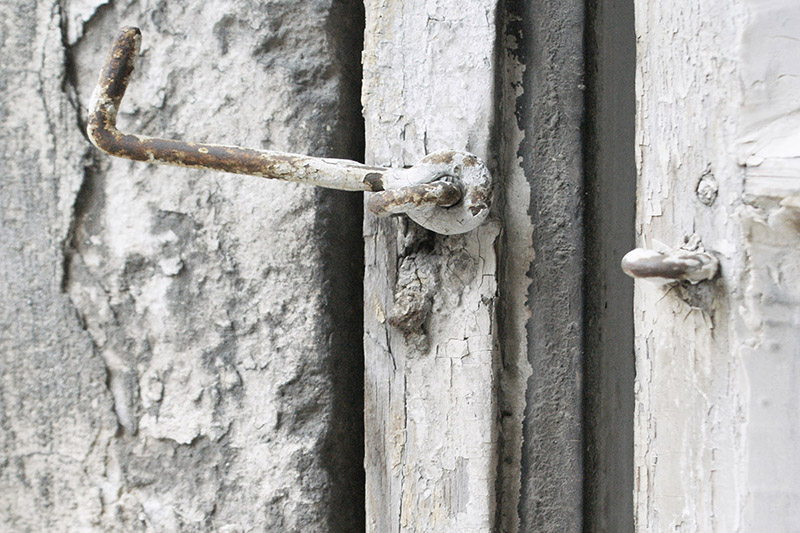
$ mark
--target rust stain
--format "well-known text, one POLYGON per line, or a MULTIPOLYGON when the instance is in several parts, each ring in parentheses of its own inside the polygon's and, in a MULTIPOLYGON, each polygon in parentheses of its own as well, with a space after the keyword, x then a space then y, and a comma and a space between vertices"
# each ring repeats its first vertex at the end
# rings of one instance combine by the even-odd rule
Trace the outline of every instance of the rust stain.
POLYGON ((487 192, 479 189, 472 189, 468 196, 470 203, 469 211, 473 216, 477 216, 482 210, 488 209, 491 198, 491 189, 487 192))
POLYGON ((369 201, 369 208, 372 213, 378 216, 387 216, 393 214, 403 213, 411 209, 423 206, 430 206, 451 207, 462 200, 462 191, 457 185, 443 181, 428 183, 380 192, 372 195, 369 201))
POLYGON ((431 154, 422 159, 421 163, 438 164, 448 165, 453 163, 455 153, 450 151, 445 151, 431 154))
POLYGON ((369 185, 372 191, 376 192, 384 190, 383 177, 383 173, 372 172, 365 175, 364 182, 369 185))
POLYGON ((477 157, 470 155, 463 157, 463 165, 469 167, 471 167, 478 166, 480 163, 477 157))
POLYGON ((395 183, 413 183, 396 189, 386 190, 388 172, 401 173, 405 171, 365 165, 354 161, 311 157, 303 155, 160 138, 121 132, 115 127, 118 110, 132 74, 141 43, 141 32, 135 27, 124 27, 116 36, 102 69, 90 109, 87 132, 91 140, 98 148, 111 155, 136 161, 219 171, 306 183, 335 189, 376 192, 369 202, 370 211, 380 216, 404 213, 428 229, 449 235, 468 231, 482 222, 488 212, 491 190, 489 174, 473 168, 485 166, 475 155, 452 150, 433 153, 423 158, 418 165, 430 167, 422 172, 412 170, 408 179, 388 180, 389 186, 395 183), (429 210, 433 207, 441 208, 435 215, 429 210), (464 214, 468 211, 473 216, 472 220, 464 214), (457 209, 447 209, 459 205, 457 209))

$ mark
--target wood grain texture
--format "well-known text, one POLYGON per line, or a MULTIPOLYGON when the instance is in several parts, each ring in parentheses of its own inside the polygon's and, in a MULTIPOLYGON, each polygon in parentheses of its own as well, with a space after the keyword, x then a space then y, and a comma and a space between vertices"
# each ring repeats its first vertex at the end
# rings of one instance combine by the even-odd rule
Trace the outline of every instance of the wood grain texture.
MULTIPOLYGON (((744 487, 741 472, 744 451, 739 436, 745 393, 740 360, 730 337, 730 307, 723 280, 695 286, 665 288, 637 280, 635 294, 636 399, 635 406, 635 522, 638 531, 665 531, 683 527, 695 531, 735 531, 742 511, 740 497, 744 487)), ((680 246, 693 232, 699 235, 707 249, 718 254, 727 242, 733 256, 721 258, 726 276, 741 268, 742 258, 734 243, 741 243, 737 225, 728 223, 741 201, 741 175, 730 150, 730 141, 736 137, 735 124, 722 119, 737 116, 735 75, 737 71, 736 28, 741 23, 734 8, 710 1, 663 4, 639 0, 636 5, 637 57, 637 163, 639 182, 637 209, 637 245, 652 248, 660 241, 670 246, 680 246), (711 207, 700 202, 695 192, 699 179, 708 172, 720 182, 720 197, 711 207)))
MULTIPOLYGON (((494 246, 498 233, 497 223, 491 220, 468 234, 448 237, 431 234, 404 218, 382 221, 365 217, 365 403, 367 494, 367 530, 380 533, 403 531, 490 531, 494 520, 496 452, 495 404, 496 266, 494 246)), ((426 154, 439 149, 464 149, 488 160, 493 108, 495 25, 495 2, 487 0, 466 3, 445 0, 397 2, 373 0, 366 3, 363 100, 366 122, 368 163, 398 166, 412 164, 426 154)))

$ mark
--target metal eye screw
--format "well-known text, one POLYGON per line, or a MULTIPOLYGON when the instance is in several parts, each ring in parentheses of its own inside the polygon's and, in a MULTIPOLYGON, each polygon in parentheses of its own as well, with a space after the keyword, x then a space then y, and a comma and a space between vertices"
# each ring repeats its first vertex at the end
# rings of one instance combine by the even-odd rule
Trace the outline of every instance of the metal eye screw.
POLYGON ((117 113, 132 73, 141 42, 141 33, 138 28, 126 27, 120 30, 107 57, 91 99, 87 132, 93 144, 110 155, 144 162, 214 170, 304 183, 341 190, 375 192, 368 204, 372 212, 379 216, 404 213, 424 227, 440 234, 465 233, 480 225, 489 213, 491 197, 491 176, 485 164, 474 155, 460 151, 445 151, 429 154, 416 165, 405 170, 366 165, 348 160, 309 157, 305 155, 157 138, 120 132, 116 127, 117 113))

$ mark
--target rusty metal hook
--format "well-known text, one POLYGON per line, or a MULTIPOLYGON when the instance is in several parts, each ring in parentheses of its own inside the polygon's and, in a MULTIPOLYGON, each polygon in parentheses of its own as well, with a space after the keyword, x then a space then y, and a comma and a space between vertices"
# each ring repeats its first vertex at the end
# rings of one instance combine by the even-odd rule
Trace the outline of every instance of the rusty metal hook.
POLYGON ((141 33, 138 28, 126 27, 121 29, 114 41, 100 74, 98 83, 92 95, 87 130, 90 139, 95 146, 110 155, 144 162, 214 170, 310 184, 339 190, 375 192, 369 203, 370 209, 379 216, 404 213, 423 226, 438 233, 451 234, 464 233, 479 225, 488 215, 491 196, 491 176, 485 164, 474 155, 458 151, 437 152, 422 159, 418 165, 405 169, 396 169, 366 165, 350 160, 309 157, 305 155, 158 138, 121 132, 116 127, 117 113, 132 73, 141 42, 141 33))

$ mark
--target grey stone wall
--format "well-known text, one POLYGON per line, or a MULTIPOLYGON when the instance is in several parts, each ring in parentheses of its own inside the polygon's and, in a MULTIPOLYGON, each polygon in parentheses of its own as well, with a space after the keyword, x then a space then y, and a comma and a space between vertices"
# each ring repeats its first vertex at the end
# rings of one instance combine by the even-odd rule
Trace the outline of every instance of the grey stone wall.
MULTIPOLYGON (((513 107, 518 128, 522 135, 516 155, 529 185, 527 211, 532 229, 532 248, 526 304, 531 313, 526 325, 526 362, 515 349, 504 346, 503 390, 504 452, 511 460, 506 467, 510 476, 516 459, 512 446, 520 446, 520 481, 518 510, 520 531, 581 531, 583 527, 583 447, 582 443, 583 313, 583 142, 582 127, 584 103, 584 3, 577 1, 561 2, 537 1, 506 1, 506 38, 511 38, 510 65, 523 64, 519 93, 513 107), (521 431, 512 426, 521 418, 521 431)), ((504 260, 523 266, 522 260, 506 250, 504 260)), ((519 313, 506 304, 504 313, 519 313)), ((509 331, 510 339, 519 338, 519 333, 509 331)))
POLYGON ((363 527, 361 385, 361 279, 360 196, 317 191, 292 184, 113 160, 92 149, 83 132, 87 102, 111 38, 122 24, 143 29, 143 51, 119 117, 120 128, 152 135, 354 158, 364 153, 358 97, 362 7, 357 1, 114 2, 90 1, 11 2, 0 2, 0 218, 0 288, 0 529, 7 531, 251 531, 353 531, 363 527))

